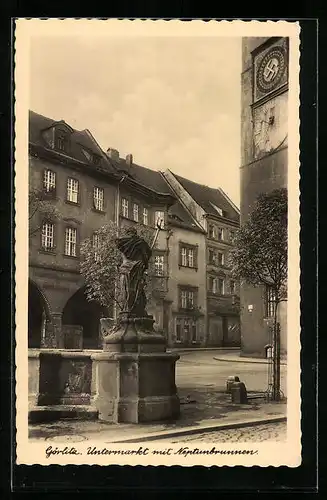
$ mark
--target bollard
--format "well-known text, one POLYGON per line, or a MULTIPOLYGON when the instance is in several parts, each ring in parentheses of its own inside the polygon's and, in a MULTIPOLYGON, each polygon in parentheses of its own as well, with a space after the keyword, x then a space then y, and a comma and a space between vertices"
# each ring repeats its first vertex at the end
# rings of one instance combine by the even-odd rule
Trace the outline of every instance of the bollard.
POLYGON ((248 403, 247 392, 244 382, 237 381, 232 384, 231 391, 231 397, 232 403, 239 404, 246 404, 248 403))
POLYGON ((272 359, 273 357, 274 348, 273 347, 271 344, 267 344, 267 346, 266 344, 264 348, 265 350, 265 357, 268 359, 272 359))
POLYGON ((227 393, 231 393, 231 388, 234 382, 239 382, 240 380, 238 376, 229 376, 226 381, 226 391, 227 393))

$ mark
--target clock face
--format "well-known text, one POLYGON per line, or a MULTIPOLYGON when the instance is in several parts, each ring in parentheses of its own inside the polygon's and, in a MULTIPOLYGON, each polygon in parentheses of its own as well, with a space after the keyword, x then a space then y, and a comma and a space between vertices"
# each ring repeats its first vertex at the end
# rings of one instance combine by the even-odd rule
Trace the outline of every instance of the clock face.
POLYGON ((253 61, 254 65, 254 89, 253 102, 256 103, 271 93, 280 89, 283 91, 286 89, 286 85, 288 81, 288 38, 282 38, 274 42, 272 46, 265 48, 256 54, 253 61))
POLYGON ((269 92, 275 89, 279 84, 281 80, 284 75, 286 68, 286 58, 284 48, 278 46, 270 49, 263 58, 257 70, 257 76, 256 81, 258 89, 263 93, 269 92))
POLYGON ((285 93, 254 109, 254 128, 253 133, 254 153, 254 157, 258 158, 282 146, 287 144, 288 123, 287 114, 288 102, 286 93, 285 93))

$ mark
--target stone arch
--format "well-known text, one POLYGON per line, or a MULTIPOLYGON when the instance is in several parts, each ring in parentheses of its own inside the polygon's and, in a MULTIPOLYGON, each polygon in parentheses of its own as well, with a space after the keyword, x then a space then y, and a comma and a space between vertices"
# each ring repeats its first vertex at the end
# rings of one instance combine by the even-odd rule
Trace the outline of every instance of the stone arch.
POLYGON ((49 302, 44 293, 35 281, 29 279, 28 284, 28 348, 40 348, 42 344, 42 339, 45 334, 46 324, 51 321, 51 310, 49 302))
POLYGON ((83 334, 82 332, 83 340, 82 345, 83 349, 98 349, 100 346, 100 318, 108 316, 108 313, 104 307, 93 301, 92 302, 88 301, 85 292, 85 287, 82 286, 68 299, 63 309, 62 320, 63 329, 69 325, 72 326, 78 326, 83 328, 83 334))

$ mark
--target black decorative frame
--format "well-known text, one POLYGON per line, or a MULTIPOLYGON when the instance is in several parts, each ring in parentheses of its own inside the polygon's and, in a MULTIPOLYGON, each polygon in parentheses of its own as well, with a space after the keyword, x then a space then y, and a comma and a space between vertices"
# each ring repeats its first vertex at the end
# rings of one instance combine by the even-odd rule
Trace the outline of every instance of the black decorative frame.
MULTIPOLYGON (((48 3, 33 1, 27 3, 7 1, 2 7, 0 36, 2 75, 7 75, 2 80, 0 130, 2 142, 1 153, 1 214, 4 231, 8 236, 1 239, 1 292, 2 306, 1 365, 1 474, 3 491, 20 493, 35 492, 39 493, 84 492, 90 493, 103 492, 116 493, 130 497, 142 493, 158 494, 165 498, 172 492, 209 496, 236 491, 237 498, 240 493, 288 493, 297 494, 318 493, 317 418, 317 302, 318 298, 317 269, 318 224, 317 205, 318 174, 317 169, 317 76, 318 70, 317 57, 318 18, 314 18, 313 5, 306 6, 307 19, 285 18, 289 21, 301 21, 301 39, 301 184, 301 302, 302 434, 302 465, 296 468, 249 467, 129 467, 109 466, 105 467, 89 466, 33 466, 15 465, 15 368, 14 225, 15 212, 14 205, 14 96, 13 70, 14 66, 13 23, 15 17, 88 17, 105 15, 119 18, 164 19, 168 21, 175 18, 189 21, 193 18, 208 20, 239 20, 250 21, 257 18, 242 17, 239 12, 236 18, 225 17, 220 19, 202 16, 209 11, 193 12, 193 17, 184 17, 190 14, 184 5, 179 8, 176 3, 173 17, 163 17, 168 14, 157 4, 131 3, 117 2, 109 8, 105 3, 104 12, 99 4, 85 4, 70 2, 54 2, 48 3)), ((257 21, 280 21, 281 17, 261 18, 257 21)), ((321 52, 327 44, 321 44, 321 52)), ((249 15, 248 4, 245 15, 249 15)), ((321 26, 321 33, 326 32, 321 26)))

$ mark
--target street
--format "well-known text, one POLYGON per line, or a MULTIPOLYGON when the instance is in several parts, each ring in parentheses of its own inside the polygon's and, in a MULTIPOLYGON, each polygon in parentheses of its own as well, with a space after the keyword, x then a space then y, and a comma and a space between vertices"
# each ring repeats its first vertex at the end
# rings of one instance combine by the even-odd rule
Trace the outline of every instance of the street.
MULTIPOLYGON (((203 388, 224 391, 226 387, 226 380, 228 376, 233 375, 239 376, 240 380, 246 384, 247 391, 265 391, 267 388, 267 382, 268 364, 225 361, 218 361, 213 358, 227 351, 216 350, 200 351, 193 351, 180 352, 180 359, 176 365, 176 383, 178 388, 182 389, 193 388, 203 388)), ((281 364, 281 389, 286 397, 286 366, 281 364)), ((236 357, 239 353, 235 352, 236 357)))
MULTIPOLYGON (((267 419, 285 416, 285 402, 280 403, 268 403, 262 398, 245 405, 231 405, 230 397, 226 392, 226 380, 229 375, 238 375, 246 385, 248 391, 266 391, 267 365, 254 362, 224 361, 217 361, 213 357, 222 357, 226 351, 218 350, 196 350, 191 351, 179 351, 180 358, 176 366, 176 383, 181 405, 181 415, 176 421, 168 422, 156 422, 152 424, 123 424, 118 426, 98 420, 69 420, 63 419, 59 421, 39 423, 30 426, 30 439, 73 439, 92 440, 94 434, 105 442, 118 441, 120 433, 123 440, 129 439, 129 435, 147 436, 149 433, 184 430, 190 427, 199 427, 199 432, 181 437, 159 437, 160 441, 172 441, 176 442, 193 441, 211 441, 225 442, 282 440, 286 435, 286 422, 263 423, 267 419), (253 418, 258 420, 257 424, 250 427, 237 427, 221 430, 213 430, 209 432, 208 427, 220 424, 228 424, 229 420, 241 423, 253 418)), ((285 384, 286 376, 286 366, 281 366, 282 388, 285 384)), ((234 350, 233 357, 237 359, 238 352, 234 350)))
POLYGON ((240 428, 229 429, 218 431, 205 432, 194 434, 187 436, 173 439, 166 439, 172 443, 180 443, 198 441, 196 442, 211 443, 217 442, 222 443, 249 442, 278 441, 278 442, 286 440, 286 434, 287 426, 286 422, 281 422, 277 423, 273 423, 240 428))

